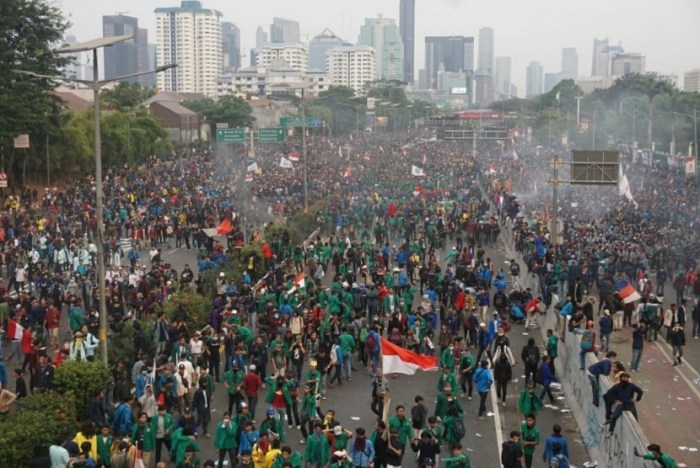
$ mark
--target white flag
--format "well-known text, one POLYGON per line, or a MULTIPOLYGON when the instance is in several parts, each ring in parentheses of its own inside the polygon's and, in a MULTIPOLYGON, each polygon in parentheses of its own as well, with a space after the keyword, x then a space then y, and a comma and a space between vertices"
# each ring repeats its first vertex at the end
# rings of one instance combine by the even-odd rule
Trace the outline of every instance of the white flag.
POLYGON ((281 157, 279 165, 280 165, 280 167, 287 169, 293 169, 293 163, 289 160, 283 157, 281 157))
POLYGON ((514 147, 512 150, 512 157, 513 161, 517 161, 519 158, 515 149, 514 147))
POLYGON ((257 162, 253 162, 253 163, 247 166, 247 171, 245 172, 254 172, 258 170, 258 167, 257 162))
POLYGON ((411 172, 412 176, 417 176, 419 177, 426 176, 426 174, 423 169, 420 168, 414 165, 412 165, 411 172))

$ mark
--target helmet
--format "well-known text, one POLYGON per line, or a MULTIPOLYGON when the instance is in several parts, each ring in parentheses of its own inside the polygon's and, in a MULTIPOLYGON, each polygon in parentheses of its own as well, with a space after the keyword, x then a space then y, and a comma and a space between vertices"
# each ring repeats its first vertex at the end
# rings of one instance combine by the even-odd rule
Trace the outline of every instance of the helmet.
POLYGON ((276 410, 272 407, 269 407, 266 411, 267 416, 272 416, 276 414, 276 410))

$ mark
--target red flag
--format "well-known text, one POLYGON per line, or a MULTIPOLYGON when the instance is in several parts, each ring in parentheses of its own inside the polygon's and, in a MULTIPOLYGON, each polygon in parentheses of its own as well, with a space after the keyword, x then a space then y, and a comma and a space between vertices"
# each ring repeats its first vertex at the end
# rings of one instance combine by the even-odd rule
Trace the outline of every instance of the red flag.
POLYGON ((398 208, 396 207, 395 203, 392 202, 389 206, 386 213, 385 218, 387 218, 391 217, 398 212, 398 208))
POLYGON ((217 233, 221 235, 226 235, 233 231, 233 227, 232 229, 231 221, 227 218, 225 218, 220 224, 217 229, 217 233))
POLYGON ((392 343, 385 338, 381 338, 382 366, 382 371, 385 375, 393 373, 412 375, 418 370, 429 371, 434 371, 438 368, 436 356, 427 356, 414 353, 392 343))
POLYGON ((618 294, 623 300, 625 304, 641 299, 641 295, 638 293, 632 285, 628 284, 628 285, 618 292, 618 294))
POLYGON ((292 152, 288 154, 288 159, 294 162, 298 162, 300 158, 300 157, 299 153, 295 152, 292 152))
POLYGON ((24 329, 21 325, 12 319, 8 319, 7 326, 7 338, 10 340, 21 340, 24 329))

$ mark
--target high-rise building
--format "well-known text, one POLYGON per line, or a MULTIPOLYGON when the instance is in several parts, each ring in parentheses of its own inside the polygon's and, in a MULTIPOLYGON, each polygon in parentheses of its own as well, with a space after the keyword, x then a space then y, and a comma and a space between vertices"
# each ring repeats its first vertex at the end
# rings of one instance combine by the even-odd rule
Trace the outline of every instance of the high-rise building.
POLYGON ((543 93, 547 93, 553 89, 561 80, 561 73, 545 73, 544 76, 543 93))
POLYGON ((683 88, 684 92, 700 92, 700 68, 694 69, 684 73, 683 88))
POLYGON ((377 65, 375 49, 371 47, 358 45, 359 46, 342 46, 329 50, 326 55, 326 69, 330 79, 334 85, 346 86, 354 89, 358 93, 363 93, 366 83, 377 80, 377 65))
POLYGON ((502 100, 510 98, 511 76, 511 57, 495 57, 494 86, 495 100, 502 100))
POLYGON ((427 89, 437 89, 437 73, 441 65, 444 67, 444 71, 453 72, 457 72, 464 71, 467 75, 467 82, 465 85, 470 91, 471 96, 471 82, 474 70, 474 38, 461 36, 425 36, 425 62, 426 84, 427 89))
POLYGON ((303 44, 297 43, 270 43, 257 49, 257 67, 276 68, 285 65, 297 71, 306 72, 308 68, 308 60, 309 60, 307 48, 303 44))
POLYGON ((632 73, 646 73, 646 57, 638 53, 615 53, 611 54, 610 65, 610 75, 615 76, 620 76, 632 73))
POLYGON ((400 32, 395 20, 383 17, 380 15, 376 18, 366 18, 365 23, 360 29, 357 45, 369 46, 374 48, 376 54, 378 78, 384 80, 404 80, 404 63, 403 65, 404 51, 403 44, 401 41, 400 32))
POLYGON ((483 73, 493 76, 494 70, 494 29, 487 27, 479 29, 479 42, 478 47, 479 53, 477 70, 479 70, 483 73))
POLYGON ((251 49, 250 54, 250 65, 254 67, 257 63, 257 48, 261 47, 269 43, 268 33, 261 27, 263 26, 259 26, 256 30, 256 37, 255 48, 251 49))
MULTIPOLYGON (((107 37, 127 35, 133 36, 133 38, 113 45, 104 49, 104 75, 105 79, 146 71, 150 69, 148 61, 148 31, 144 28, 139 28, 137 18, 119 14, 103 16, 103 36, 107 37)), ((151 87, 155 84, 155 76, 150 74, 125 79, 125 81, 151 87)))
POLYGON ((594 39, 593 48, 592 67, 591 76, 604 76, 607 74, 607 70, 601 70, 599 65, 600 61, 600 56, 604 50, 608 48, 609 42, 607 38, 602 40, 594 39))
POLYGON ((560 80, 570 79, 575 80, 578 76, 578 54, 576 48, 562 48, 562 62, 560 76, 560 80))
POLYGON ((221 21, 222 14, 216 10, 203 8, 199 0, 183 0, 180 7, 156 8, 156 27, 157 61, 159 66, 174 63, 179 66, 157 75, 158 86, 162 91, 191 92, 201 93, 213 97, 217 95, 217 79, 223 68, 221 21))
POLYGON ((400 0, 400 8, 399 21, 400 33, 404 49, 404 79, 410 86, 414 86, 415 60, 415 0, 400 0))
POLYGON ((299 22, 292 20, 277 17, 273 17, 273 22, 270 26, 270 43, 300 43, 300 26, 299 22))
POLYGON ((324 29, 321 33, 315 36, 309 43, 309 69, 325 71, 326 63, 326 53, 330 50, 346 43, 341 38, 337 36, 329 29, 324 29))
POLYGON ((230 22, 222 22, 222 42, 223 64, 223 72, 232 72, 241 67, 240 56, 240 47, 241 43, 240 38, 240 30, 238 26, 230 22))
MULTIPOLYGON (((80 53, 73 53, 69 54, 68 53, 66 58, 70 58, 70 63, 64 67, 64 75, 76 79, 92 79, 92 75, 87 73, 85 64, 80 61, 82 61, 82 57, 80 53)), ((66 45, 73 45, 79 42, 74 35, 65 35, 64 41, 66 45)))
POLYGON ((619 45, 615 46, 608 46, 603 49, 598 55, 598 63, 597 68, 599 73, 598 76, 610 76, 612 71, 612 60, 615 55, 620 54, 624 54, 624 49, 619 45))
POLYGON ((539 95, 543 93, 543 77, 544 73, 542 64, 537 61, 533 61, 528 64, 526 75, 526 97, 530 97, 539 95))

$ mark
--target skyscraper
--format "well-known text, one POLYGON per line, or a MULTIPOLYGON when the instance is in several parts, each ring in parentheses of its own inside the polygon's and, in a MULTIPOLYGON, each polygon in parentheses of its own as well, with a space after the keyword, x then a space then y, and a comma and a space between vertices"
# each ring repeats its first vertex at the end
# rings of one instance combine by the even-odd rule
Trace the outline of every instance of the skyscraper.
MULTIPOLYGON (((108 79, 149 70, 148 61, 148 31, 144 28, 138 28, 138 18, 123 15, 109 15, 103 17, 103 37, 127 35, 133 35, 132 39, 118 43, 104 49, 104 77, 108 79)), ((153 86, 156 78, 152 75, 144 75, 124 80, 133 83, 139 83, 145 86, 153 86)))
POLYGON ((511 57, 495 57, 494 85, 495 99, 498 100, 508 99, 510 97, 511 79, 511 57))
POLYGON ((327 63, 326 68, 328 74, 333 84, 346 86, 352 88, 358 93, 363 93, 366 83, 377 80, 376 54, 374 48, 366 46, 348 46, 344 45, 339 47, 329 50, 326 56, 327 63))
POLYGON ((600 61, 600 56, 604 50, 608 48, 609 43, 607 38, 602 40, 594 39, 593 48, 592 69, 591 76, 596 76, 607 75, 607 70, 601 70, 599 65, 600 61))
POLYGON ((256 40, 255 47, 257 48, 262 46, 268 43, 269 41, 268 35, 266 31, 261 27, 263 26, 259 26, 256 30, 256 40))
POLYGON ((414 48, 415 36, 415 0, 400 0, 400 10, 399 21, 400 33, 404 49, 404 79, 410 86, 414 85, 415 61, 415 52, 414 48))
POLYGON ((464 86, 471 90, 471 80, 474 70, 474 38, 461 36, 425 36, 425 63, 426 83, 427 89, 437 89, 437 72, 441 65, 445 66, 443 71, 454 72, 464 71, 467 75, 467 82, 464 86))
POLYGON ((394 19, 385 18, 380 15, 376 18, 366 18, 365 23, 360 29, 360 33, 357 44, 375 48, 377 64, 377 70, 379 79, 388 80, 404 80, 404 49, 401 41, 400 32, 394 19))
POLYGON ((544 72, 542 64, 536 61, 531 61, 527 67, 526 80, 526 97, 530 97, 539 95, 543 93, 543 78, 544 72))
POLYGON ((477 69, 486 74, 493 76, 494 70, 494 31, 492 28, 487 27, 479 29, 479 41, 478 48, 479 52, 477 69))
POLYGON ((178 66, 157 76, 158 86, 161 90, 168 91, 202 93, 213 98, 217 93, 217 79, 223 68, 221 21, 222 14, 216 10, 202 8, 201 2, 196 0, 183 0, 180 7, 156 8, 157 58, 159 66, 176 62, 178 66))
POLYGON ((309 43, 309 69, 325 71, 326 67, 326 53, 330 50, 344 44, 344 41, 333 33, 330 29, 324 29, 321 33, 315 36, 309 43))
POLYGON ((569 79, 575 80, 578 76, 578 56, 576 48, 562 48, 562 62, 560 76, 559 78, 562 80, 569 79))
POLYGON ((222 22, 222 43, 223 65, 223 72, 232 72, 241 67, 240 58, 240 30, 238 26, 230 22, 222 22))
POLYGON ((278 17, 274 17, 273 22, 270 26, 270 43, 300 43, 300 24, 296 21, 278 17))

